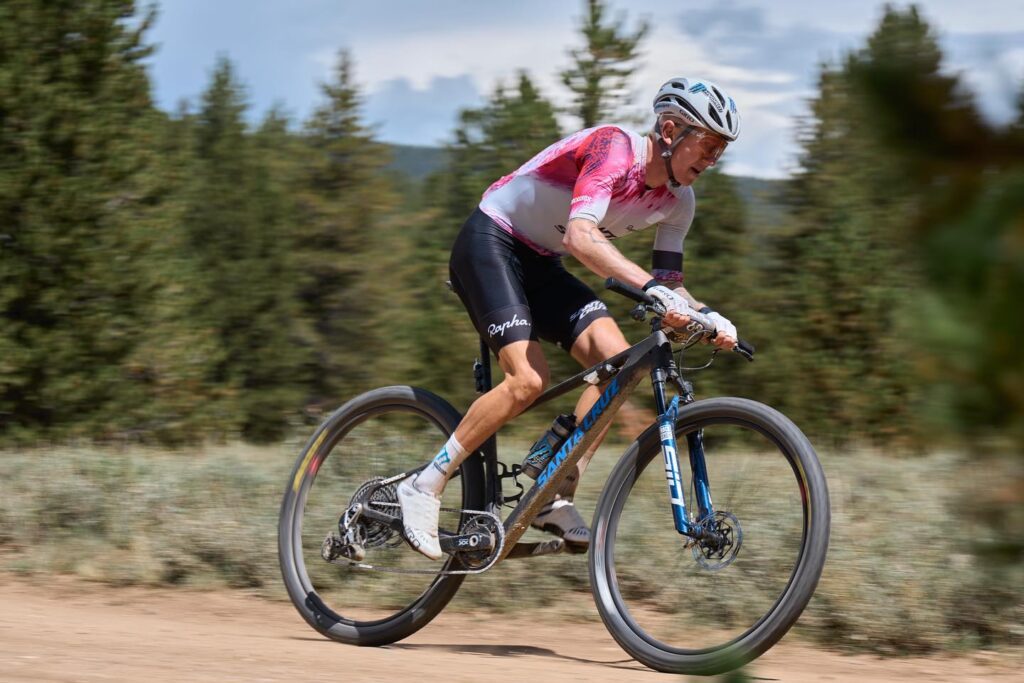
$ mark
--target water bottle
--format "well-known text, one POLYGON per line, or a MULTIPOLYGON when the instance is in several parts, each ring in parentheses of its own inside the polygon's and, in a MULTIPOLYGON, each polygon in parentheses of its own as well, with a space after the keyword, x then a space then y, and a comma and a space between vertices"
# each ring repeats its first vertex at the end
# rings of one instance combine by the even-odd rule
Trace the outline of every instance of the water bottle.
POLYGON ((555 419, 551 426, 531 448, 521 467, 523 473, 535 480, 539 477, 551 459, 564 443, 568 436, 576 429, 576 416, 569 414, 562 414, 555 419))

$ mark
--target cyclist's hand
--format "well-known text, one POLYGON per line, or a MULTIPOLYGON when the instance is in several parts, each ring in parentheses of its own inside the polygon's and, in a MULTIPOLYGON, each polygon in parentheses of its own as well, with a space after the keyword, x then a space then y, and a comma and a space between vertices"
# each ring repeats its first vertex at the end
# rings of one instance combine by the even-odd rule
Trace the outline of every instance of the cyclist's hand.
POLYGON ((736 346, 738 338, 738 334, 735 326, 726 318, 717 312, 712 310, 703 313, 713 325, 717 331, 716 337, 710 342, 719 348, 727 350, 731 350, 736 346))
POLYGON ((691 319, 689 314, 691 309, 686 299, 673 290, 661 285, 657 285, 645 291, 649 295, 665 308, 666 312, 662 321, 667 325, 674 328, 682 328, 689 324, 691 319))

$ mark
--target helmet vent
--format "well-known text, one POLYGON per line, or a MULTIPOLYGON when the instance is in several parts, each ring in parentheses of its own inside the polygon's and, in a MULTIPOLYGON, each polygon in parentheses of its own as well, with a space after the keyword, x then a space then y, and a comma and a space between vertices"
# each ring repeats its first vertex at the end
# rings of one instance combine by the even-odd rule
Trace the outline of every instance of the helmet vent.
POLYGON ((723 108, 726 103, 724 97, 717 87, 712 85, 711 88, 714 93, 718 99, 723 108))
POLYGON ((678 89, 685 90, 687 87, 686 82, 672 81, 671 86, 678 89))
POLYGON ((713 105, 709 103, 708 108, 708 114, 719 126, 723 125, 722 119, 715 109, 713 105))
POLYGON ((731 113, 727 111, 726 114, 726 119, 727 127, 730 132, 733 130, 733 123, 731 113))

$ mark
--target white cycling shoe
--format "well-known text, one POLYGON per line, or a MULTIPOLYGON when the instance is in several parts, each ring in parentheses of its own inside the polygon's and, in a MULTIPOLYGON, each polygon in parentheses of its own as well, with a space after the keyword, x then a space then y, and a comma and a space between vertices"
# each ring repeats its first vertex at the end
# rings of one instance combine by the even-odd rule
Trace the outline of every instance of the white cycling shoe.
POLYGON ((438 532, 438 524, 441 500, 432 493, 423 491, 416 487, 413 479, 407 478, 397 486, 397 495, 401 510, 405 536, 412 547, 425 556, 433 560, 439 560, 444 556, 440 548, 438 532))
POLYGON ((563 539, 568 552, 576 554, 586 553, 590 544, 590 533, 589 529, 571 501, 563 499, 556 499, 544 507, 531 523, 532 527, 551 533, 563 539))

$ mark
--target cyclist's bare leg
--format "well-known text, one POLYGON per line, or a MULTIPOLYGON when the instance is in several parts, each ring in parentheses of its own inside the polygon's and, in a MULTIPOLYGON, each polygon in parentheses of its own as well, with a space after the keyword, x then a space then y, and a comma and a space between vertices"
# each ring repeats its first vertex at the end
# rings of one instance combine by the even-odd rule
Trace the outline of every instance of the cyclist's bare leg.
POLYGON ((549 380, 549 370, 547 362, 539 343, 535 341, 517 341, 504 347, 499 351, 498 362, 505 374, 503 381, 473 402, 454 433, 454 437, 461 446, 463 450, 445 464, 446 477, 427 469, 417 480, 417 488, 440 495, 448 475, 456 471, 461 463, 502 426, 527 408, 543 391, 549 380))
MULTIPOLYGON (((570 552, 581 553, 589 550, 590 534, 585 522, 571 502, 582 475, 608 430, 610 425, 603 429, 578 462, 577 471, 565 478, 558 488, 556 499, 544 507, 531 524, 535 527, 548 531, 562 538, 570 552)), ((628 344, 615 322, 609 318, 600 318, 587 327, 574 344, 571 350, 572 356, 585 367, 590 367, 628 348, 628 344)), ((603 388, 590 386, 582 393, 575 410, 577 417, 586 415, 598 399, 603 388)))
POLYGON ((543 391, 548 381, 549 373, 547 363, 539 344, 533 341, 512 342, 499 352, 499 363, 505 374, 504 380, 473 403, 451 437, 441 450, 415 478, 402 481, 396 489, 401 510, 405 537, 414 548, 427 557, 436 560, 443 558, 437 526, 441 503, 440 498, 449 477, 469 455, 504 424, 527 408, 543 391))
MULTIPOLYGON (((590 367, 629 348, 629 344, 613 318, 599 318, 587 327, 572 346, 570 353, 583 367, 590 367)), ((611 426, 609 423, 598 435, 595 441, 579 460, 577 466, 578 474, 565 479, 557 494, 564 498, 572 498, 582 476, 594 454, 602 442, 611 426)), ((603 387, 589 386, 582 394, 576 406, 575 413, 581 419, 599 399, 603 387)))

